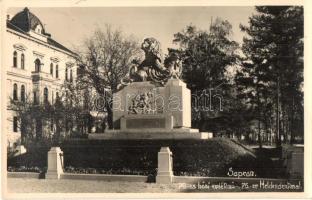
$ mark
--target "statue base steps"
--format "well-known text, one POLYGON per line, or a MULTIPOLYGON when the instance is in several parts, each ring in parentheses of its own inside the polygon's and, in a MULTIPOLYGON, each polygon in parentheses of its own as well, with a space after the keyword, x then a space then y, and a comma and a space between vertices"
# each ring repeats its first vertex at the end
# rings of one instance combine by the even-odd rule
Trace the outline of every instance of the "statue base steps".
POLYGON ((156 139, 154 140, 165 139, 175 139, 173 140, 182 139, 208 139, 212 137, 212 134, 207 132, 199 132, 198 129, 185 128, 169 129, 165 129, 151 128, 153 129, 148 129, 142 130, 142 129, 120 130, 108 130, 107 132, 103 133, 99 133, 89 134, 88 139, 95 140, 131 140, 146 139, 151 140, 156 139))

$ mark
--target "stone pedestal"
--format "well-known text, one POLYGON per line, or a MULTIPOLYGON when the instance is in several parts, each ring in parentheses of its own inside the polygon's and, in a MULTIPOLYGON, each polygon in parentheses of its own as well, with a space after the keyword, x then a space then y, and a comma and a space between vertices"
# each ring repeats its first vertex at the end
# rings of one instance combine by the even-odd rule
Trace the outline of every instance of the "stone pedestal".
POLYGON ((112 106, 113 112, 113 123, 114 129, 120 129, 121 127, 121 118, 128 115, 129 113, 129 108, 132 104, 132 100, 137 97, 137 95, 150 92, 157 98, 159 97, 161 100, 163 97, 163 87, 155 87, 152 83, 148 82, 134 82, 132 83, 121 90, 113 94, 113 108, 112 106))
POLYGON ((177 128, 186 127, 191 127, 191 93, 184 82, 178 79, 169 79, 164 89, 164 98, 166 107, 165 112, 173 116, 174 120, 174 122, 173 127, 177 128))
POLYGON ((172 162, 172 153, 169 148, 170 147, 161 147, 160 151, 158 154, 158 170, 156 178, 156 183, 158 183, 167 184, 172 183, 173 179, 172 162))
POLYGON ((48 153, 48 167, 47 172, 45 176, 46 179, 60 179, 60 175, 63 174, 63 153, 60 148, 61 147, 52 147, 48 153))
POLYGON ((154 114, 152 115, 128 115, 121 117, 120 122, 121 126, 119 130, 124 131, 136 129, 169 129, 167 130, 173 129, 173 116, 169 115, 159 114, 154 114))
POLYGON ((124 131, 122 130, 108 130, 104 132, 106 133, 98 133, 90 134, 88 135, 88 139, 93 140, 138 140, 142 139, 149 140, 159 140, 163 139, 172 140, 182 140, 189 139, 202 140, 209 139, 209 133, 205 132, 201 132, 197 129, 184 128, 176 129, 165 129, 151 128, 149 129, 129 129, 124 131))
POLYGON ((304 176, 304 153, 302 152, 293 152, 291 155, 291 157, 289 165, 287 167, 288 172, 289 172, 291 177, 294 178, 303 178, 304 176))
POLYGON ((283 148, 283 153, 284 165, 286 166, 286 170, 289 174, 291 178, 303 178, 304 176, 304 146, 302 145, 294 145, 288 146, 284 145, 283 148))
POLYGON ((119 140, 156 139, 208 139, 210 134, 203 132, 199 132, 199 129, 191 129, 191 93, 184 82, 178 79, 169 79, 165 86, 156 86, 150 82, 133 82, 113 95, 113 119, 114 129, 105 131, 105 133, 95 133, 89 134, 88 138, 96 140, 119 140))
MULTIPOLYGON (((131 110, 129 110, 133 104, 133 100, 137 99, 136 102, 139 103, 138 95, 146 95, 149 100, 149 107, 153 111, 148 115, 158 115, 173 116, 173 128, 180 128, 182 127, 187 128, 191 128, 191 95, 190 91, 186 86, 184 82, 178 79, 169 79, 164 87, 157 87, 149 82, 134 82, 124 88, 113 95, 113 120, 115 129, 121 129, 121 119, 126 116, 130 114, 131 116, 131 110)), ((137 116, 142 115, 142 113, 137 114, 132 114, 137 116)), ((145 118, 143 115, 141 119, 145 118)))

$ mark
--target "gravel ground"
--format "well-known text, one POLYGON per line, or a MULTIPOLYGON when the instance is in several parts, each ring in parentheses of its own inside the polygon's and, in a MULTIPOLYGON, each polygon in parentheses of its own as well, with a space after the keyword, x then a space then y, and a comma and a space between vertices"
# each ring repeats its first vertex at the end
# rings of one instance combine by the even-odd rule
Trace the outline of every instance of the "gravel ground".
POLYGON ((139 183, 135 182, 131 183, 127 182, 113 182, 89 180, 65 180, 67 179, 59 180, 36 179, 30 178, 8 178, 8 192, 13 193, 56 193, 54 192, 63 193, 111 193, 109 192, 118 193, 156 193, 178 192, 182 192, 179 188, 179 184, 174 184, 170 185, 150 183, 139 183))
MULTIPOLYGON (((264 189, 248 187, 248 189, 240 186, 229 183, 226 186, 224 182, 219 182, 210 185, 213 187, 207 188, 206 182, 199 185, 193 184, 161 184, 151 183, 129 182, 116 182, 118 181, 111 182, 107 181, 85 180, 74 180, 66 179, 56 180, 46 179, 24 178, 8 178, 8 187, 7 191, 10 193, 177 193, 184 192, 188 193, 217 192, 274 192, 272 191, 280 192, 284 191, 291 192, 301 192, 303 188, 296 189, 292 190, 264 189)), ((276 181, 275 184, 283 183, 285 181, 276 181)), ((297 181, 293 181, 292 184, 297 184, 297 181)), ((251 182, 249 185, 251 186, 251 182)))

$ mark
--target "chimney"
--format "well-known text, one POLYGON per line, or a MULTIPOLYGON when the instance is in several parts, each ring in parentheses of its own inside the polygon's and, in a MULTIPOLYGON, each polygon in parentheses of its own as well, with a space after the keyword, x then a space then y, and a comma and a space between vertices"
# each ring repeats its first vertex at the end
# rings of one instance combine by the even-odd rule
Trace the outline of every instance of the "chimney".
POLYGON ((7 15, 7 21, 11 20, 10 19, 10 15, 8 13, 7 15))

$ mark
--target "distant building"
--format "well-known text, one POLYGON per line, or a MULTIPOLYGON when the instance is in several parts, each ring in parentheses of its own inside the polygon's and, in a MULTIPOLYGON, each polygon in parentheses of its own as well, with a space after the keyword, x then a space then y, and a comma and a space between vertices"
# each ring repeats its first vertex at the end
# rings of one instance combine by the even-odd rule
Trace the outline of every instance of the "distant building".
MULTIPOLYGON (((48 101, 53 104, 57 96, 60 95, 60 88, 64 81, 73 81, 77 74, 76 54, 61 44, 52 39, 51 34, 47 33, 43 24, 37 16, 30 12, 27 7, 10 19, 8 15, 7 24, 5 46, 5 53, 4 62, 6 69, 7 80, 6 80, 8 104, 11 100, 16 101, 25 101, 26 97, 37 103, 48 101)), ((7 115, 7 132, 8 146, 13 147, 19 144, 21 136, 19 121, 14 110, 8 110, 7 115)))

